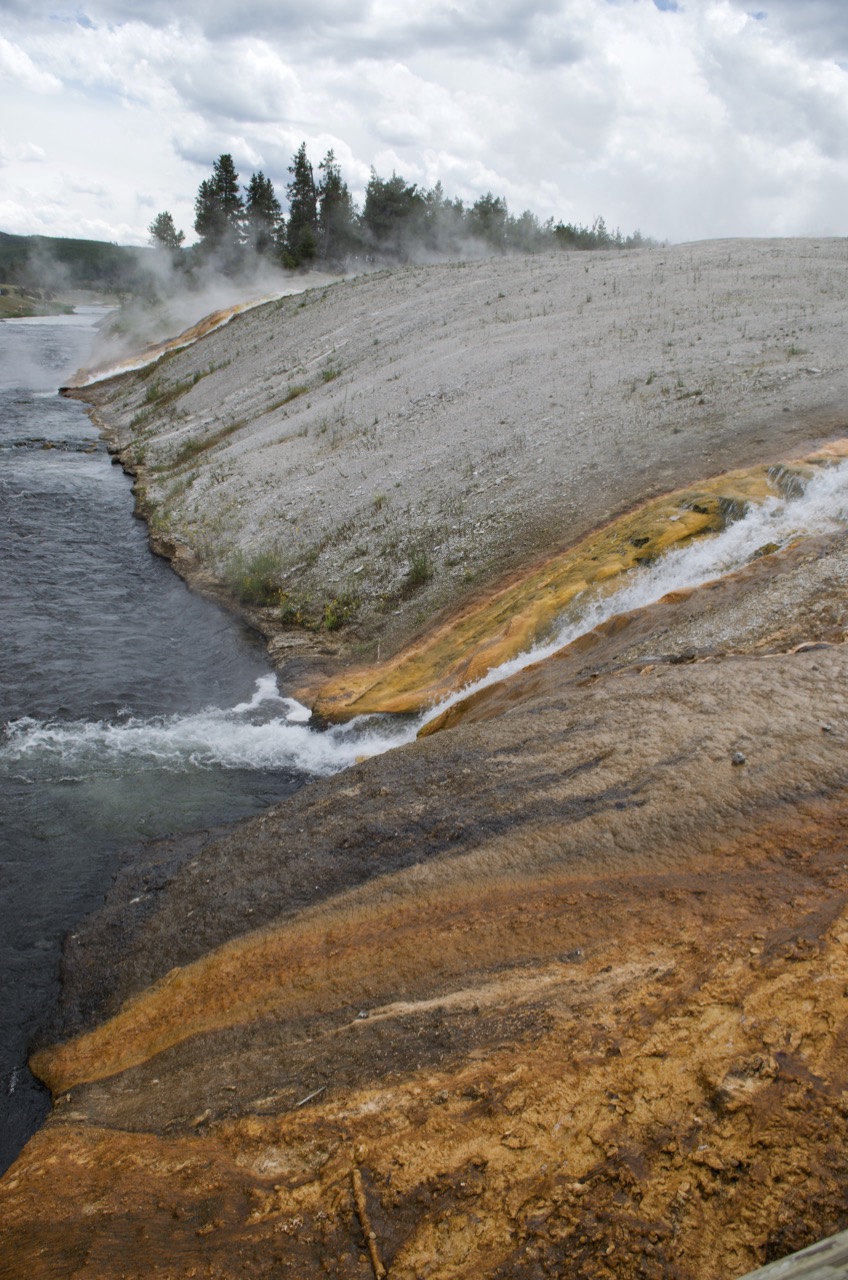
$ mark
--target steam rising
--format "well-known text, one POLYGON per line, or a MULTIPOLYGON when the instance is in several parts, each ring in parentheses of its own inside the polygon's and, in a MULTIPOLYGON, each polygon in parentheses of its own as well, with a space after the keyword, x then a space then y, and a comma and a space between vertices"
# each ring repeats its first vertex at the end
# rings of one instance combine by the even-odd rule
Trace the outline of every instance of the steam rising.
POLYGON ((175 267, 168 254, 155 254, 154 259, 156 288, 153 293, 124 306, 102 327, 92 354, 92 368, 81 372, 72 385, 85 386, 101 379, 144 367, 156 361, 164 352, 190 345, 200 337, 229 322, 235 315, 277 298, 296 294, 331 283, 338 277, 313 273, 307 276, 282 271, 255 257, 250 268, 234 277, 218 272, 210 260, 201 274, 188 277, 175 267), (164 342, 159 340, 163 334, 177 335, 164 342))

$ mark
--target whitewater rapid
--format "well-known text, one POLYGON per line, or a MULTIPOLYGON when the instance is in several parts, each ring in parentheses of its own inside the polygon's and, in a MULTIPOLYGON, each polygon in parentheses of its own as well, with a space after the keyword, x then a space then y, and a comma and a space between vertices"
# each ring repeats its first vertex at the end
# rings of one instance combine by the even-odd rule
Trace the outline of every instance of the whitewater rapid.
POLYGON ((0 767, 19 776, 50 762, 52 772, 72 781, 107 771, 122 776, 160 768, 175 772, 193 768, 289 770, 312 776, 327 776, 366 758, 413 741, 422 726, 466 697, 552 655, 611 618, 657 602, 671 592, 693 588, 739 570, 765 549, 783 548, 803 537, 833 532, 848 525, 848 460, 818 469, 797 494, 749 505, 740 517, 715 534, 704 536, 668 552, 651 564, 633 569, 611 586, 592 588, 579 595, 546 638, 415 717, 371 715, 323 730, 312 725, 309 708, 280 693, 273 673, 258 677, 253 694, 229 708, 210 706, 198 712, 145 718, 127 713, 108 720, 39 720, 25 716, 6 725, 0 753, 0 767))

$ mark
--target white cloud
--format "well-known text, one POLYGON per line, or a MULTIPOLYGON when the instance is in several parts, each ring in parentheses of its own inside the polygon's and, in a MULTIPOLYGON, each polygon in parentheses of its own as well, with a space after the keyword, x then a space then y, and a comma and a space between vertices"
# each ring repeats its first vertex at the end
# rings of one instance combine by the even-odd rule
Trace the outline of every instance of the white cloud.
POLYGON ((55 93, 61 88, 61 82, 58 77, 49 72, 39 68, 21 47, 0 36, 0 76, 16 83, 24 89, 38 93, 55 93))
POLYGON ((0 138, 0 166, 15 162, 30 163, 42 163, 46 161, 46 154, 43 148, 33 143, 27 142, 21 142, 11 145, 7 144, 0 138))
POLYGON ((30 193, 34 217, 69 228, 106 223, 114 240, 124 233, 142 243, 151 210, 166 208, 190 232, 196 188, 220 152, 231 151, 244 180, 261 167, 283 195, 292 154, 304 138, 315 165, 332 146, 352 189, 361 197, 372 163, 384 177, 394 169, 425 188, 440 178, 447 193, 471 200, 488 189, 507 198, 511 209, 585 222, 602 212, 610 224, 677 239, 714 235, 805 233, 848 221, 848 77, 838 64, 848 58, 848 6, 831 0, 761 0, 762 16, 742 0, 514 0, 339 0, 316 0, 308 7, 289 0, 190 0, 178 7, 152 0, 141 10, 127 0, 93 0, 65 9, 47 0, 2 0, 7 19, 0 49, 0 109, 6 130, 0 200, 15 182, 30 193), (75 175, 80 191, 64 189, 63 204, 50 202, 61 181, 56 165, 75 175), (40 183, 23 176, 26 160, 39 159, 40 183))
POLYGON ((299 99, 299 85, 297 75, 271 46, 259 40, 244 40, 221 46, 205 44, 196 48, 175 71, 172 82, 185 104, 205 117, 256 123, 277 121, 291 114, 299 99))
POLYGON ((779 0, 762 0, 755 4, 744 3, 744 0, 733 0, 734 5, 747 14, 757 13, 759 21, 779 38, 787 38, 797 48, 814 57, 838 61, 848 57, 848 9, 842 0, 779 0))

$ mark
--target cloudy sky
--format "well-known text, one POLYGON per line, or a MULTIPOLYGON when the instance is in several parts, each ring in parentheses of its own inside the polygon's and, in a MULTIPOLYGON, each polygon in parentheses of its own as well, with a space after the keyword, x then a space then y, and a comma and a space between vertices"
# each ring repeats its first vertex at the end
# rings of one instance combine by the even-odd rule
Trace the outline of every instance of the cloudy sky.
POLYGON ((512 212, 589 223, 600 213, 610 225, 675 241, 721 236, 848 234, 848 3, 844 0, 659 0, 198 0, 0 0, 0 230, 144 243, 152 216, 168 208, 191 242, 196 189, 220 153, 230 152, 244 181, 261 168, 284 196, 288 163, 303 139, 315 164, 332 147, 358 200, 373 165, 383 178, 395 171, 426 189, 440 178, 447 193, 471 200, 486 190, 505 197, 512 212))

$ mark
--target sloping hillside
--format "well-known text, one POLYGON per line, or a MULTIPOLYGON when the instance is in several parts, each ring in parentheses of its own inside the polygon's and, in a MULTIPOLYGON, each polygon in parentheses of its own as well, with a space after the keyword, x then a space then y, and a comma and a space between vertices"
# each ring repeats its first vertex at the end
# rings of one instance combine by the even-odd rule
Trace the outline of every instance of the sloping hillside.
POLYGON ((848 379, 843 354, 846 248, 843 242, 728 242, 611 254, 563 254, 377 273, 267 304, 136 376, 86 389, 130 466, 139 472, 139 500, 157 538, 179 551, 183 568, 210 573, 247 604, 268 605, 264 623, 290 643, 310 638, 288 628, 293 621, 318 628, 318 648, 371 655, 400 643, 446 605, 455 606, 509 573, 522 570, 646 498, 740 465, 784 459, 842 423, 848 379))

